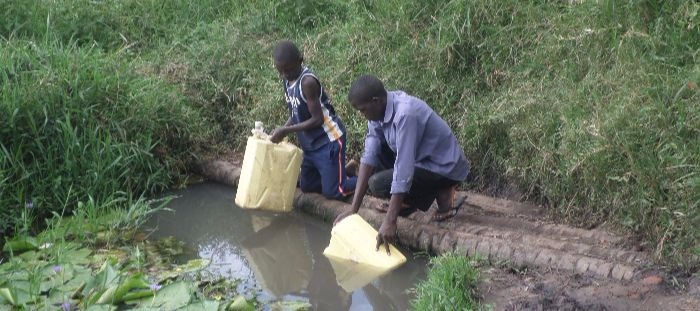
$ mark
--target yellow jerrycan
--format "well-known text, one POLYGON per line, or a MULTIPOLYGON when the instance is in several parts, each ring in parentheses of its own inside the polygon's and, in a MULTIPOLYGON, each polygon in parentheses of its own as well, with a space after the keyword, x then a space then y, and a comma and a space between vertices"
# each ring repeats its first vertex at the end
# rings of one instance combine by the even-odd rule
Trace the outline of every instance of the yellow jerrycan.
POLYGON ((293 198, 302 160, 303 151, 291 143, 285 142, 277 144, 270 142, 268 136, 264 133, 261 122, 256 122, 253 131, 253 135, 248 138, 236 195, 235 202, 238 206, 244 208, 266 210, 278 212, 287 212, 292 210, 293 198))
POLYGON ((329 245, 323 253, 330 261, 335 272, 338 283, 346 290, 351 291, 368 283, 373 279, 394 269, 406 262, 405 256, 394 246, 390 244, 390 255, 386 253, 383 245, 378 252, 375 248, 375 243, 378 232, 358 214, 354 214, 345 218, 335 225, 331 231, 331 237, 329 245))

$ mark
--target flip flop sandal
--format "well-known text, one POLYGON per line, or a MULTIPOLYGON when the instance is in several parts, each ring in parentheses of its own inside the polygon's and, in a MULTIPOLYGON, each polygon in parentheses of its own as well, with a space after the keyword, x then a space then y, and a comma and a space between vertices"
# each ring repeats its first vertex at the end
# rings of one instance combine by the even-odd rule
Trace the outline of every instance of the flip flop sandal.
POLYGON ((457 208, 453 208, 449 211, 443 214, 438 214, 438 212, 437 212, 432 216, 432 220, 438 222, 442 222, 454 217, 458 212, 460 207, 455 207, 457 208))
MULTIPOLYGON (((381 203, 373 206, 374 210, 381 213, 385 213, 388 212, 388 207, 389 209, 388 203, 384 202, 381 203)), ((415 211, 417 209, 411 207, 404 203, 404 208, 400 209, 399 216, 402 216, 409 215, 415 211)))
POLYGON ((452 195, 453 207, 449 211, 439 215, 439 211, 436 211, 432 218, 433 221, 440 222, 450 219, 457 215, 463 204, 467 200, 467 195, 461 196, 455 200, 456 194, 456 190, 452 195))
POLYGON ((374 210, 380 212, 380 213, 384 213, 388 212, 388 203, 383 202, 381 203, 373 206, 374 210))

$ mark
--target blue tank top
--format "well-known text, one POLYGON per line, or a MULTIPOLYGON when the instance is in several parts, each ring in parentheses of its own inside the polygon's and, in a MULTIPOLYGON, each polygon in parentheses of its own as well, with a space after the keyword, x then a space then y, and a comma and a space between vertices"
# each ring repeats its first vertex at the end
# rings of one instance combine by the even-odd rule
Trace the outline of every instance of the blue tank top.
POLYGON ((291 114, 292 122, 296 124, 303 122, 311 117, 306 98, 303 93, 301 85, 302 79, 307 76, 314 78, 319 83, 320 89, 320 100, 323 117, 323 124, 319 127, 304 131, 297 132, 298 139, 302 149, 310 151, 315 150, 330 142, 335 141, 344 135, 345 129, 339 117, 337 117, 328 97, 318 78, 313 73, 309 68, 305 66, 300 76, 294 83, 290 84, 288 80, 284 80, 285 98, 288 108, 291 114))

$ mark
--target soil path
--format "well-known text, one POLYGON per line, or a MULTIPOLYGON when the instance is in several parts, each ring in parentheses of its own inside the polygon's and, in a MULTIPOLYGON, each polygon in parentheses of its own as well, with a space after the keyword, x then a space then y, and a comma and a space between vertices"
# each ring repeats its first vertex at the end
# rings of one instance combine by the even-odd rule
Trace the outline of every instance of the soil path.
MULTIPOLYGON (((419 212, 398 220, 398 239, 403 245, 437 254, 448 252, 459 252, 469 255, 479 255, 492 264, 483 272, 484 282, 478 286, 486 301, 493 304, 496 310, 700 310, 700 281, 696 278, 669 274, 654 266, 647 252, 635 250, 629 238, 601 230, 587 230, 552 223, 546 220, 545 211, 534 205, 490 197, 470 192, 459 192, 457 202, 463 202, 456 216, 449 220, 439 223, 430 220, 435 207, 426 213, 419 212)), ((303 194, 297 190, 294 207, 330 221, 350 205, 344 202, 328 200, 317 194, 303 194)), ((232 159, 203 161, 199 166, 201 174, 209 179, 236 186, 240 172, 239 163, 232 159)), ((378 228, 384 215, 370 208, 383 201, 367 196, 360 211, 362 217, 378 228)))

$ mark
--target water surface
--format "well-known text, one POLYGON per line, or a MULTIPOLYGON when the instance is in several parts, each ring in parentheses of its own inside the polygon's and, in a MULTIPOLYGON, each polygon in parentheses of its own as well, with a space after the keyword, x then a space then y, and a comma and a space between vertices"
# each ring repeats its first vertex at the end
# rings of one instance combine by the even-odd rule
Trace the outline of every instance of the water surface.
MULTIPOLYGON (((215 183, 202 183, 174 192, 178 197, 167 206, 175 212, 160 212, 153 217, 146 226, 157 229, 151 238, 173 236, 186 243, 188 251, 182 260, 204 258, 212 260, 207 271, 215 275, 240 280, 239 290, 249 295, 257 294, 259 300, 266 302, 282 300, 307 301, 319 310, 407 310, 413 295, 407 291, 425 277, 426 260, 401 249, 409 261, 399 268, 370 282, 366 285, 348 292, 340 285, 348 285, 341 279, 339 284, 330 262, 322 253, 329 242, 331 225, 301 212, 275 213, 242 209, 234 205, 235 188, 215 183)), ((347 275, 347 271, 339 271, 339 275, 347 275)))

